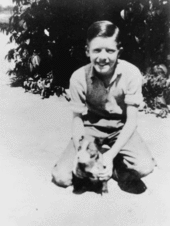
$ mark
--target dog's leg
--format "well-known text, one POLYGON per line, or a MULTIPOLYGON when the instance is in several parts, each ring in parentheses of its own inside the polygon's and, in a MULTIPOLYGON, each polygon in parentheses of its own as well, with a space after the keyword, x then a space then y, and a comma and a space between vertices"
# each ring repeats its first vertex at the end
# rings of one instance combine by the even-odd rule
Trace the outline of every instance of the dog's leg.
POLYGON ((108 193, 108 186, 107 181, 103 181, 102 188, 102 193, 108 193))

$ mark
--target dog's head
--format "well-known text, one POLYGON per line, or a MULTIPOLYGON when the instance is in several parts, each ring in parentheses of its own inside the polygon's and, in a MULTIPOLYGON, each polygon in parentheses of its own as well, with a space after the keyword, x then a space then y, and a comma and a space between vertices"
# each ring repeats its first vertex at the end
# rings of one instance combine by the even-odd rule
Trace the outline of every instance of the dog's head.
POLYGON ((103 160, 102 155, 100 152, 101 147, 97 141, 96 140, 92 141, 91 141, 86 138, 82 137, 81 141, 80 139, 80 144, 78 150, 78 152, 75 159, 74 172, 74 174, 78 177, 82 178, 87 177, 94 180, 98 178, 97 176, 100 171, 103 170, 104 166, 103 165, 103 160))

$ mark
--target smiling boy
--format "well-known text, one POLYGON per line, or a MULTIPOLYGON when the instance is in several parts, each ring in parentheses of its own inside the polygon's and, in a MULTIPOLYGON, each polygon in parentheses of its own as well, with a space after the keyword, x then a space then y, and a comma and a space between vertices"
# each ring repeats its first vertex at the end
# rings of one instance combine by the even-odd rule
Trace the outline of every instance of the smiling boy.
POLYGON ((104 160, 106 167, 99 175, 100 180, 107 180, 112 177, 118 181, 128 180, 126 172, 134 175, 138 178, 145 176, 152 172, 154 168, 154 161, 150 152, 136 130, 137 124, 137 119, 138 107, 142 100, 141 86, 142 82, 142 77, 139 70, 133 65, 123 60, 119 59, 122 49, 120 39, 119 29, 112 23, 108 21, 99 21, 92 24, 88 29, 87 38, 86 54, 90 59, 90 64, 82 67, 74 72, 70 80, 71 105, 73 112, 73 126, 72 139, 52 172, 53 180, 58 186, 66 187, 72 184, 72 178, 73 164, 79 145, 79 141, 83 135, 87 136, 91 139, 99 138, 108 146, 108 150, 103 155, 104 160))

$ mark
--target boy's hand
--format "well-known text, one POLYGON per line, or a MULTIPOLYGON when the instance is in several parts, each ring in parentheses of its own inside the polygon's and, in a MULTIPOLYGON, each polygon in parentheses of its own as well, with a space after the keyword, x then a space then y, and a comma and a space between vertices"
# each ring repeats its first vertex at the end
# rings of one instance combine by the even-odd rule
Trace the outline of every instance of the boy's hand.
POLYGON ((113 172, 113 158, 109 152, 108 150, 107 152, 103 154, 104 168, 102 171, 102 172, 99 173, 99 179, 102 180, 110 180, 108 179, 112 176, 113 172))

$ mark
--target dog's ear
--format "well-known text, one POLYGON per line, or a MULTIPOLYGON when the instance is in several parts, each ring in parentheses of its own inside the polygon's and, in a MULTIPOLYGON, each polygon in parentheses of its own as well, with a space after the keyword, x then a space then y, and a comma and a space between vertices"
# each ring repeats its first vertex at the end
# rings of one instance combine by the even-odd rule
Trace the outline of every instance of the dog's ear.
POLYGON ((90 142, 88 146, 88 150, 87 150, 90 155, 91 160, 93 157, 95 161, 99 159, 99 151, 100 149, 98 145, 94 142, 90 142))
POLYGON ((104 139, 102 138, 95 138, 95 141, 94 141, 96 145, 97 145, 100 149, 103 144, 104 139))
POLYGON ((103 153, 107 150, 104 148, 103 149, 103 145, 105 144, 105 139, 103 138, 95 138, 95 141, 94 141, 98 150, 99 150, 99 152, 103 153))
POLYGON ((98 150, 98 145, 97 147, 96 143, 92 142, 90 142, 88 146, 88 149, 92 152, 97 152, 98 150))

